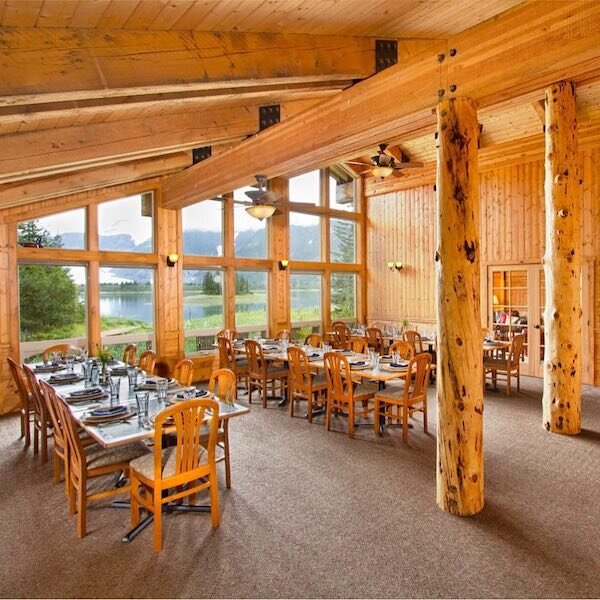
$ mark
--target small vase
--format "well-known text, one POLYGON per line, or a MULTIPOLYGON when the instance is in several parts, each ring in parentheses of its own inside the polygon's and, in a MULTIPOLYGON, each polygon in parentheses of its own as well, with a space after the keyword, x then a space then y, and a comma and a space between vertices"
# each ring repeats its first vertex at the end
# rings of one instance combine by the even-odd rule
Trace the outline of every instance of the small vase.
POLYGON ((100 381, 102 385, 106 385, 108 382, 107 364, 102 364, 102 368, 101 372, 100 381))

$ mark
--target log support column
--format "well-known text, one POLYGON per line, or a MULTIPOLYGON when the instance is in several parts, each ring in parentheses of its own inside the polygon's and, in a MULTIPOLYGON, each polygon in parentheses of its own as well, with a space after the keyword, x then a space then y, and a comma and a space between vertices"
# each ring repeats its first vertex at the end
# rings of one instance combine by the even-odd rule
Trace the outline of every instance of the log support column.
POLYGON ((467 516, 481 511, 484 505, 483 452, 483 378, 480 306, 479 188, 478 173, 478 144, 479 128, 474 102, 467 98, 453 98, 442 101, 437 108, 437 236, 438 250, 436 254, 438 283, 437 316, 439 326, 437 400, 438 410, 437 461, 437 502, 442 509, 454 515, 467 516))
POLYGON ((560 81, 545 90, 545 199, 546 233, 545 255, 543 259, 545 277, 544 352, 543 426, 553 433, 576 434, 581 431, 582 339, 581 273, 582 242, 581 237, 581 197, 577 169, 577 132, 575 90, 573 82, 560 81))

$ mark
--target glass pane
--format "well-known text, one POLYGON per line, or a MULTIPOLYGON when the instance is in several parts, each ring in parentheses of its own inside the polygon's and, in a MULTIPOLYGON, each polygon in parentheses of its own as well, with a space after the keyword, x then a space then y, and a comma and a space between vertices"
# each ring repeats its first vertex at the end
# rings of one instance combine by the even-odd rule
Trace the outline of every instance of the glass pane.
POLYGON ((39 218, 35 220, 18 223, 18 242, 22 245, 44 247, 58 247, 72 249, 86 249, 86 210, 82 208, 39 218))
POLYGON ((544 322, 545 300, 545 273, 543 269, 540 272, 540 295, 539 299, 540 313, 539 321, 540 325, 540 364, 543 364, 544 359, 545 345, 545 329, 544 322))
MULTIPOLYGON (((266 220, 259 220, 249 215, 245 210, 244 205, 234 205, 234 246, 235 256, 239 257, 254 258, 267 258, 267 253, 266 220)), ((250 199, 245 195, 245 191, 255 189, 251 187, 236 189, 233 195, 235 200, 239 200, 247 202, 250 199)))
POLYGON ((294 202, 299 202, 320 205, 320 170, 314 171, 290 178, 289 183, 289 201, 294 202))
POLYGON ((100 307, 102 344, 111 347, 116 358, 120 358, 125 345, 132 343, 137 345, 137 355, 153 346, 154 316, 154 297, 153 290, 154 270, 150 268, 124 267, 103 267, 99 269, 100 293, 100 307))
POLYGON ((219 270, 200 270, 184 269, 184 304, 185 352, 213 349, 214 336, 224 325, 223 273, 219 270))
POLYGON ((331 273, 331 315, 333 319, 348 318, 356 318, 356 288, 357 276, 353 273, 331 273))
POLYGON ((321 322, 321 284, 322 278, 321 274, 306 273, 291 273, 290 278, 290 294, 291 320, 294 325, 298 325, 302 323, 319 326, 321 322))
POLYGON ((182 213, 183 253, 192 255, 209 256, 223 256, 222 239, 223 203, 217 200, 205 200, 205 201, 183 208, 182 213))
POLYGON ((306 261, 321 261, 321 218, 317 216, 294 212, 290 212, 289 222, 290 222, 289 232, 290 258, 292 259, 306 261))
POLYGON ((142 200, 142 194, 98 204, 99 250, 149 253, 153 251, 153 210, 151 201, 142 200))
POLYGON ((340 219, 330 219, 330 244, 331 262, 353 263, 356 262, 356 227, 354 222, 340 219))
POLYGON ((236 329, 240 332, 261 332, 266 330, 268 321, 267 315, 268 307, 268 279, 267 272, 261 271, 237 271, 236 276, 236 293, 235 306, 236 314, 235 321, 236 329))
POLYGON ((492 294, 492 328, 494 336, 499 339, 508 340, 515 334, 527 332, 528 316, 528 275, 526 270, 493 271, 492 278, 493 283, 492 294))
POLYGON ((332 167, 330 170, 329 183, 329 200, 331 209, 351 211, 355 211, 355 187, 354 180, 351 176, 341 169, 332 167))
POLYGON ((86 308, 86 268, 82 266, 62 266, 33 264, 19 265, 20 336, 22 357, 25 362, 41 360, 40 353, 48 346, 60 340, 80 347, 87 347, 86 308))

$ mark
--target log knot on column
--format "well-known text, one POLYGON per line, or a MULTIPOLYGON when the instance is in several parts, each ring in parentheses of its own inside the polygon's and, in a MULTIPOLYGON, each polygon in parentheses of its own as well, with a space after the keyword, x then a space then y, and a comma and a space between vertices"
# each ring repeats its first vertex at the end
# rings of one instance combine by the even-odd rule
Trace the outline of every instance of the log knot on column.
POLYGON ((464 243, 464 248, 467 260, 471 263, 474 263, 475 259, 475 242, 471 240, 470 244, 466 239, 464 243))

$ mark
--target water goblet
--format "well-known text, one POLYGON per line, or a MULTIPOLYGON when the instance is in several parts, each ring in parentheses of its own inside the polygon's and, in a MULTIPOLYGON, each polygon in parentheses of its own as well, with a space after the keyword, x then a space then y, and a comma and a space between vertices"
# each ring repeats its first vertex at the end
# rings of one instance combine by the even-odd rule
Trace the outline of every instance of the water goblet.
POLYGON ((118 403, 119 395, 120 383, 121 377, 108 376, 108 381, 110 396, 110 405, 111 407, 118 403))
POLYGON ((159 404, 166 405, 167 400, 168 380, 164 378, 160 378, 156 380, 156 385, 158 401, 159 404))
POLYGON ((74 371, 74 356, 72 355, 66 355, 65 358, 67 373, 72 374, 74 371))
POLYGON ((130 390, 135 388, 137 381, 137 367, 133 366, 128 366, 127 369, 127 375, 128 379, 129 387, 130 390))
POLYGON ((149 391, 144 391, 142 392, 136 392, 135 395, 136 402, 138 415, 138 421, 140 425, 144 426, 148 419, 149 401, 149 391))

